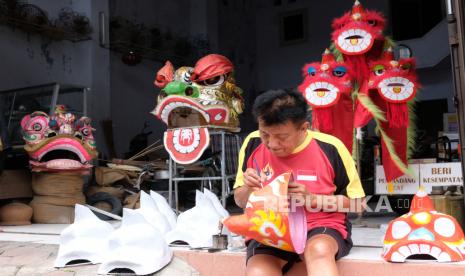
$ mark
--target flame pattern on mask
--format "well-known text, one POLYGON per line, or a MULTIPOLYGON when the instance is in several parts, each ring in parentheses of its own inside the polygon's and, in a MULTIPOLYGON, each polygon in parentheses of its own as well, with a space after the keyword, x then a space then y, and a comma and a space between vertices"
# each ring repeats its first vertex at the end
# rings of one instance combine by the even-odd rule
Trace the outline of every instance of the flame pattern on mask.
POLYGON ((289 207, 287 196, 287 185, 292 174, 288 172, 277 177, 269 184, 260 190, 252 192, 247 202, 244 214, 232 216, 225 219, 223 223, 231 232, 249 237, 263 244, 281 249, 287 251, 301 253, 303 252, 306 239, 306 218, 303 212, 296 218, 292 216, 293 212, 286 211, 289 207), (298 228, 296 225, 304 226, 298 228))

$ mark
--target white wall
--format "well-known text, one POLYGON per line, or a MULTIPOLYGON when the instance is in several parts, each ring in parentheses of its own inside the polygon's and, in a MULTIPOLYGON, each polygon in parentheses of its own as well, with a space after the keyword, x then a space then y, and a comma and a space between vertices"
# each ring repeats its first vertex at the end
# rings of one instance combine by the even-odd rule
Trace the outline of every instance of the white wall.
MULTIPOLYGON (((156 72, 163 66, 164 60, 159 61, 146 59, 136 66, 129 66, 122 63, 120 53, 112 52, 110 69, 111 75, 111 104, 115 146, 118 156, 122 157, 124 153, 129 151, 130 140, 142 130, 145 121, 148 125, 147 131, 154 132, 149 137, 149 144, 163 137, 166 126, 149 112, 153 110, 156 104, 156 100, 159 90, 153 84, 156 72)), ((143 23, 147 26, 157 26, 163 31, 169 31, 176 35, 185 36, 204 36, 210 39, 210 45, 217 47, 217 37, 215 29, 217 24, 215 15, 210 16, 208 11, 216 9, 214 2, 206 0, 190 1, 186 0, 172 1, 154 1, 140 0, 130 1, 112 0, 110 6, 110 12, 112 16, 121 16, 139 23, 143 23)), ((195 64, 184 64, 190 66, 195 64)))
MULTIPOLYGON (((294 3, 288 3, 284 0, 282 6, 274 7, 272 1, 261 0, 256 15, 256 24, 257 28, 256 32, 257 54, 257 86, 258 90, 264 90, 282 88, 295 88, 301 81, 301 69, 305 63, 321 60, 321 55, 331 42, 331 24, 333 19, 341 16, 352 8, 353 1, 328 0, 322 1, 310 1, 298 0, 294 3), (279 14, 300 9, 306 9, 308 26, 307 41, 286 46, 281 46, 279 39, 279 14)), ((387 14, 388 8, 388 0, 371 0, 369 1, 361 1, 365 8, 383 11, 387 14)))
MULTIPOLYGON (((51 41, 36 34, 27 34, 19 30, 14 30, 5 26, 0 26, 0 49, 3 66, 0 66, 0 76, 1 74, 0 90, 10 89, 27 86, 53 82, 86 86, 92 89, 88 102, 89 114, 93 119, 95 128, 99 129, 99 120, 109 116, 109 92, 107 84, 109 79, 109 67, 108 50, 100 48, 98 42, 98 21, 97 17, 99 11, 108 11, 108 2, 103 0, 99 1, 85 0, 76 1, 44 0, 30 0, 29 3, 37 5, 48 13, 49 18, 57 18, 59 11, 63 8, 70 8, 89 17, 93 29, 92 40, 74 43, 67 41, 51 41)), ((97 131, 96 136, 100 151, 105 152, 103 137, 101 131, 97 131)))
MULTIPOLYGON (((91 67, 91 61, 90 54, 92 41, 86 41, 78 43, 74 43, 66 41, 51 42, 47 39, 35 34, 28 35, 20 30, 13 30, 10 28, 2 25, 0 35, 0 50, 3 56, 2 61, 5 66, 0 66, 0 72, 3 77, 0 85, 1 89, 6 89, 57 81, 65 83, 77 84, 90 86, 91 82, 91 70, 85 70, 91 67), (19 70, 11 70, 13 66, 19 70)), ((31 4, 35 4, 47 11, 49 18, 56 18, 61 7, 68 7, 75 8, 75 5, 71 4, 67 0, 65 5, 61 4, 65 1, 53 0, 46 0, 44 1, 30 1, 31 4)), ((84 12, 88 17, 90 12, 90 0, 81 1, 80 12, 84 12), (82 5, 86 2, 87 5, 82 5)))

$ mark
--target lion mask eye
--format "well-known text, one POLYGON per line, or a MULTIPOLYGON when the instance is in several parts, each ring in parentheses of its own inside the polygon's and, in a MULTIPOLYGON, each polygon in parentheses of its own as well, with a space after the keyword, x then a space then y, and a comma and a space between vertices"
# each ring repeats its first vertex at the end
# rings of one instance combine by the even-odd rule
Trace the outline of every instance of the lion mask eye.
POLYGON ((309 67, 307 70, 308 75, 315 76, 316 74, 316 69, 313 67, 309 67))
POLYGON ((347 73, 347 69, 343 66, 340 66, 336 67, 333 71, 333 75, 336 77, 342 77, 347 73))
POLYGON ((383 75, 385 71, 385 67, 382 65, 376 65, 373 69, 374 74, 378 76, 379 76, 383 75))

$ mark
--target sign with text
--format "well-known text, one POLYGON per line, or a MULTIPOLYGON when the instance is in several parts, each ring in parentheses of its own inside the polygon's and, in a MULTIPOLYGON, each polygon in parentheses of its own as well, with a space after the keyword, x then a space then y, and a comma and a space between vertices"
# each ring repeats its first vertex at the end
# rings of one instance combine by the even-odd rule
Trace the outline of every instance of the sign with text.
POLYGON ((463 177, 462 170, 460 162, 452 162, 448 163, 442 163, 422 164, 420 168, 420 184, 424 186, 427 192, 430 192, 433 186, 452 186, 463 185, 463 177))
POLYGON ((419 185, 419 181, 418 177, 420 169, 420 164, 410 164, 409 167, 414 173, 415 177, 411 177, 406 175, 400 177, 390 182, 387 182, 385 176, 383 167, 379 165, 376 167, 375 190, 375 194, 414 194, 418 191, 419 185))

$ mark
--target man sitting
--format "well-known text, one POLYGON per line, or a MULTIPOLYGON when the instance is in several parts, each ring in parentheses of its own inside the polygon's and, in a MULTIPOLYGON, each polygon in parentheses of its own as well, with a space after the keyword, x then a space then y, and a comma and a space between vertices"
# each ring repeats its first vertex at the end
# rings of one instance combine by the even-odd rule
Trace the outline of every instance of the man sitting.
MULTIPOLYGON (((354 202, 359 203, 365 195, 351 155, 341 141, 332 136, 309 130, 307 102, 300 93, 280 90, 267 92, 257 97, 253 107, 253 114, 259 125, 259 130, 252 133, 244 140, 239 156, 239 167, 234 188, 235 202, 244 209, 251 192, 269 184, 275 177, 292 170, 294 182, 289 183, 288 193, 294 202, 304 202, 306 209, 308 235, 302 262, 298 254, 285 251, 249 240, 247 244, 247 275, 281 275, 285 273, 292 275, 304 275, 306 268, 308 275, 338 275, 336 260, 347 255, 352 247, 351 234, 351 226, 346 214, 354 202)), ((355 210, 350 211, 360 211, 360 203, 355 210)))

